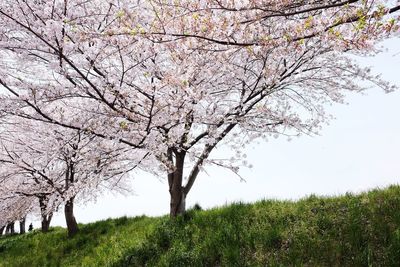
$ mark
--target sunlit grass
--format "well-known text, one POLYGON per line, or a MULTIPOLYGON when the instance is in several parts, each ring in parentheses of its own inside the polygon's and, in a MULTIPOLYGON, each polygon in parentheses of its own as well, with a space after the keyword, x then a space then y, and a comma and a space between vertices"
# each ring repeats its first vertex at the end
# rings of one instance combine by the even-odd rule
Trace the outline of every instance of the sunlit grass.
POLYGON ((104 266, 111 265, 123 256, 127 249, 137 246, 155 226, 159 220, 145 217, 129 218, 124 217, 116 219, 111 219, 81 226, 81 231, 77 236, 71 239, 67 238, 66 230, 62 228, 52 228, 49 233, 43 234, 37 231, 23 235, 18 235, 0 239, 0 266, 104 266))
POLYGON ((339 197, 318 197, 312 196, 296 202, 285 201, 265 200, 252 204, 238 203, 205 211, 193 209, 188 211, 186 215, 172 221, 168 217, 154 218, 145 217, 112 219, 82 226, 82 231, 72 239, 67 239, 65 229, 56 228, 46 235, 37 232, 24 235, 4 238, 0 239, 0 266, 397 266, 400 261, 400 186, 393 186, 383 190, 376 190, 358 195, 349 194, 339 197))

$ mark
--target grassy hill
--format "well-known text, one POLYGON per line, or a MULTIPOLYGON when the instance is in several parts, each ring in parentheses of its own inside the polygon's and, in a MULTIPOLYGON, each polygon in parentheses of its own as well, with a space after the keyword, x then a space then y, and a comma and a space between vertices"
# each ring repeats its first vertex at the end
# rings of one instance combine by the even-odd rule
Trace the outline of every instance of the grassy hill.
POLYGON ((400 186, 391 186, 389 188, 356 195, 347 194, 340 197, 318 197, 312 196, 296 202, 286 201, 263 200, 253 204, 238 203, 227 206, 204 211, 192 209, 184 216, 173 221, 166 217, 152 218, 144 217, 111 219, 81 226, 81 232, 72 239, 67 239, 65 229, 55 227, 47 234, 35 232, 24 235, 0 238, 0 266, 237 266, 399 266, 400 260, 400 186))

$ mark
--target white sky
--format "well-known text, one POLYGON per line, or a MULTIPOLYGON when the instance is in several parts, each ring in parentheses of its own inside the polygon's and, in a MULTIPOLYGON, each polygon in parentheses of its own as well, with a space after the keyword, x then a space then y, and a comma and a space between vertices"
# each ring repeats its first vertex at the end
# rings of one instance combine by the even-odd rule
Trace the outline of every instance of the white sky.
MULTIPOLYGON (((297 199, 313 193, 319 195, 335 195, 350 192, 357 192, 399 183, 400 179, 400 91, 388 94, 377 88, 368 90, 365 95, 351 95, 346 99, 349 105, 336 105, 328 109, 336 118, 320 132, 321 136, 294 138, 290 143, 284 138, 273 139, 268 142, 250 145, 246 150, 248 161, 255 166, 251 169, 242 169, 240 173, 247 181, 242 183, 233 173, 214 167, 207 168, 207 173, 201 173, 187 198, 188 208, 198 202, 204 209, 238 201, 250 202, 266 198, 289 199, 297 199)), ((169 196, 167 183, 147 174, 134 177, 134 195, 128 197, 109 195, 99 198, 97 202, 77 206, 75 212, 76 220, 82 224, 112 217, 144 215, 155 216, 169 213, 169 196)), ((362 58, 362 64, 372 66, 374 71, 382 74, 385 79, 400 86, 400 40, 396 38, 383 43, 389 51, 372 58, 362 58)), ((52 225, 65 225, 61 208, 61 212, 53 219, 52 225)), ((224 156, 224 151, 217 151, 224 156)), ((34 226, 39 227, 39 221, 34 226)))

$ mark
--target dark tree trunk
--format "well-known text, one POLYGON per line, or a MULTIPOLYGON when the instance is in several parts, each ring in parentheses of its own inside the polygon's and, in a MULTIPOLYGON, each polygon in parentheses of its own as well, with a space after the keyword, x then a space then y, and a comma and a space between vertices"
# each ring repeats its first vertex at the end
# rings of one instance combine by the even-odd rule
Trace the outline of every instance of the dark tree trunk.
POLYGON ((3 235, 3 232, 6 227, 5 226, 1 226, 3 227, 0 227, 0 236, 3 235))
POLYGON ((50 224, 52 217, 52 212, 48 213, 47 212, 47 202, 48 200, 46 196, 41 196, 43 197, 39 197, 39 201, 41 213, 41 231, 44 233, 48 232, 50 224))
POLYGON ((41 230, 44 234, 45 233, 49 231, 50 224, 52 217, 52 213, 51 213, 47 215, 42 215, 41 226, 41 230))
MULTIPOLYGON (((73 237, 79 231, 77 222, 76 221, 74 214, 74 198, 76 197, 72 197, 65 203, 64 210, 65 218, 69 237, 73 237)), ((67 168, 65 180, 65 188, 67 191, 71 183, 72 185, 75 181, 75 177, 74 164, 75 163, 67 161, 67 168)), ((74 153, 73 158, 75 155, 74 153)))
MULTIPOLYGON (((175 153, 175 168, 173 173, 168 174, 169 187, 170 197, 170 216, 175 217, 184 213, 186 208, 186 196, 184 188, 182 185, 183 177, 183 170, 185 155, 184 151, 179 153, 175 153)), ((169 157, 172 158, 172 152, 169 152, 169 157)))
MULTIPOLYGON (((236 124, 229 124, 216 140, 214 143, 206 145, 202 153, 198 159, 188 177, 186 185, 183 185, 183 173, 186 151, 178 151, 173 148, 168 148, 167 153, 167 158, 171 165, 174 165, 174 171, 168 174, 169 189, 170 195, 170 216, 175 217, 184 213, 186 208, 186 197, 190 191, 199 173, 200 169, 204 162, 220 140, 221 140, 234 128, 236 124), (175 154, 175 160, 173 159, 175 154)), ((186 128, 190 130, 191 122, 189 121, 186 128)), ((187 136, 182 139, 182 145, 185 141, 187 136)))
POLYGON ((20 229, 20 234, 24 234, 26 232, 25 227, 25 225, 26 217, 25 217, 21 219, 19 223, 20 229))
POLYGON ((68 232, 68 236, 71 237, 75 235, 78 231, 78 225, 74 216, 73 208, 74 202, 74 197, 71 197, 66 203, 64 209, 65 216, 67 227, 68 232))
POLYGON ((184 192, 183 187, 179 188, 176 188, 172 190, 171 189, 170 196, 171 196, 170 203, 170 215, 171 217, 175 217, 184 213, 185 213, 186 209, 186 196, 184 192))
POLYGON ((12 222, 8 224, 6 228, 6 234, 13 234, 15 233, 14 222, 12 222))
MULTIPOLYGON (((168 174, 169 190, 171 198, 170 203, 170 216, 175 217, 184 213, 186 208, 185 206, 186 198, 192 187, 200 171, 200 167, 202 166, 204 162, 209 156, 212 150, 216 147, 217 143, 223 139, 236 125, 236 122, 228 125, 216 139, 213 143, 205 145, 202 153, 198 158, 191 171, 188 177, 186 185, 183 185, 183 169, 185 160, 186 150, 180 151, 170 147, 167 151, 167 158, 171 165, 174 165, 174 171, 168 174), (174 154, 175 156, 175 162, 174 159, 174 154)), ((184 128, 189 131, 193 121, 189 120, 184 128)), ((187 135, 185 135, 182 140, 181 145, 183 145, 187 140, 187 135)))

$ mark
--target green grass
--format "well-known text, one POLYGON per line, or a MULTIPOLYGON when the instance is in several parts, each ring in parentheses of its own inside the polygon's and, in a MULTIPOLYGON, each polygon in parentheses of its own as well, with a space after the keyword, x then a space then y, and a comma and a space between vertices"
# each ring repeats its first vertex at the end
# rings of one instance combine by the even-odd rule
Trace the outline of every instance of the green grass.
POLYGON ((26 267, 37 266, 110 266, 121 258, 127 250, 137 246, 145 239, 147 233, 151 232, 154 227, 159 223, 160 219, 141 217, 131 218, 123 217, 116 219, 110 219, 80 226, 81 230, 79 234, 73 238, 67 238, 66 230, 60 227, 53 228, 46 234, 36 231, 23 235, 17 235, 0 239, 0 266, 22 266, 26 267))
POLYGON ((186 215, 172 221, 168 217, 152 218, 145 217, 112 219, 81 226, 82 231, 72 239, 67 239, 65 229, 55 227, 48 235, 36 232, 20 236, 0 238, 0 266, 198 266, 399 266, 400 260, 400 186, 391 186, 389 188, 356 195, 347 194, 339 197, 319 197, 311 196, 296 202, 286 201, 265 200, 252 204, 237 203, 227 206, 204 211, 192 209, 186 215))

